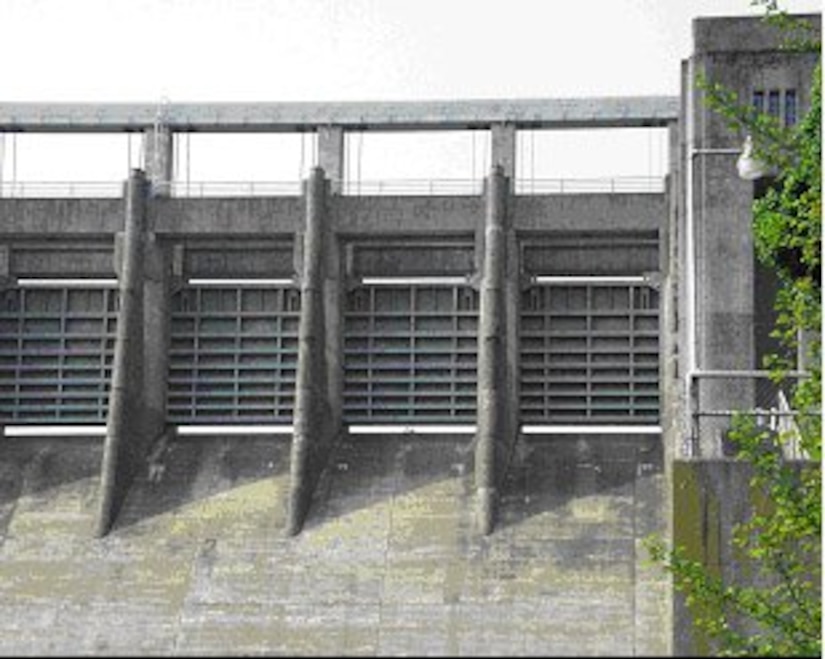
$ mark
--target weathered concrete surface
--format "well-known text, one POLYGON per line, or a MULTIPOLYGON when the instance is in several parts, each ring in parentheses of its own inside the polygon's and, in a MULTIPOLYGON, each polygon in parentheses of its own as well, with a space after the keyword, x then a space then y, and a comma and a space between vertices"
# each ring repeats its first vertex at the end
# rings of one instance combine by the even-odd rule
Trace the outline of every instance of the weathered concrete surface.
POLYGON ((365 436, 340 443, 322 480, 303 533, 291 539, 285 535, 289 439, 264 437, 178 438, 166 448, 162 477, 151 482, 145 473, 132 489, 112 534, 101 540, 92 540, 101 440, 15 440, 4 447, 0 463, 0 654, 110 654, 475 655, 649 655, 668 652, 667 596, 660 572, 646 566, 639 538, 664 526, 660 455, 646 443, 613 438, 588 442, 542 440, 521 444, 503 495, 499 530, 485 538, 472 529, 472 450, 470 437, 365 436))
MULTIPOLYGON (((765 586, 758 573, 756 564, 734 541, 736 526, 750 520, 755 513, 766 514, 765 492, 750 485, 755 471, 750 463, 732 460, 719 459, 715 460, 675 460, 673 466, 673 497, 674 545, 683 547, 689 558, 701 562, 709 573, 720 577, 728 584, 765 586)), ((693 618, 682 593, 674 595, 674 655, 679 656, 713 656, 713 644, 707 635, 693 627, 693 618)), ((797 469, 822 468, 818 463, 801 461, 795 464, 797 469)), ((747 631, 748 620, 733 618, 733 624, 747 631)), ((811 557, 821 564, 821 556, 811 557)))
POLYGON ((301 227, 303 214, 303 199, 297 196, 282 197, 182 198, 155 199, 150 208, 149 229, 160 235, 181 235, 220 234, 230 236, 262 235, 268 238, 274 235, 290 236, 301 227))
POLYGON ((123 199, 20 199, 6 198, 0 200, 0 237, 18 239, 25 236, 40 237, 46 234, 57 235, 67 235, 74 234, 86 236, 110 235, 122 229, 123 223, 123 199))

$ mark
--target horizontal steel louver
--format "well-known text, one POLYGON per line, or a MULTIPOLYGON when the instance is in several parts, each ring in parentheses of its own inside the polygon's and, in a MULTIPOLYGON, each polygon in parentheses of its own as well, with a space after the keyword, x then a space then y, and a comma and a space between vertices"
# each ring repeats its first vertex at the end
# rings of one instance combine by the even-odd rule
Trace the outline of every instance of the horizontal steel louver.
POLYGON ((659 292, 645 284, 609 283, 594 283, 581 285, 535 285, 522 292, 520 342, 520 403, 522 423, 657 424, 659 417, 659 292))
POLYGON ((476 385, 478 294, 470 287, 462 285, 393 285, 389 286, 362 286, 350 292, 347 299, 345 317, 345 390, 344 416, 347 423, 465 423, 474 421, 476 409, 476 385))
POLYGON ((167 417, 171 423, 289 423, 292 419, 297 362, 297 343, 300 308, 300 290, 289 286, 187 286, 173 296, 167 417))
POLYGON ((115 288, 54 287, 44 288, 11 288, 0 294, 0 421, 21 424, 33 423, 38 424, 105 423, 106 418, 117 322, 118 292, 115 288))

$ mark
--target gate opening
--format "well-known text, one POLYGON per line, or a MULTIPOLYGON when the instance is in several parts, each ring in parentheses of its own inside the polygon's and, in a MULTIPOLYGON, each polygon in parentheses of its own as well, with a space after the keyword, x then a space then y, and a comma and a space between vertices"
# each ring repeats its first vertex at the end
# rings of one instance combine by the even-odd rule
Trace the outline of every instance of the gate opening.
POLYGON ((184 434, 215 434, 194 426, 218 427, 220 433, 231 433, 233 425, 242 428, 266 428, 265 432, 286 432, 291 423, 296 375, 300 293, 290 279, 192 279, 172 297, 171 338, 167 402, 167 422, 182 429, 184 434))
POLYGON ((35 426, 38 432, 69 434, 68 430, 57 430, 63 424, 79 426, 72 434, 87 434, 88 427, 106 423, 119 302, 117 279, 37 278, 18 278, 16 286, 0 292, 0 422, 8 424, 4 434, 19 433, 19 426, 35 426))
POLYGON ((347 296, 345 313, 344 350, 345 381, 344 392, 344 420, 351 434, 368 432, 421 433, 468 432, 475 420, 478 295, 465 277, 387 277, 383 278, 365 278, 347 296))
POLYGON ((537 276, 522 294, 520 348, 520 400, 522 431, 528 434, 652 433, 661 431, 659 422, 659 292, 644 275, 620 276, 537 276))

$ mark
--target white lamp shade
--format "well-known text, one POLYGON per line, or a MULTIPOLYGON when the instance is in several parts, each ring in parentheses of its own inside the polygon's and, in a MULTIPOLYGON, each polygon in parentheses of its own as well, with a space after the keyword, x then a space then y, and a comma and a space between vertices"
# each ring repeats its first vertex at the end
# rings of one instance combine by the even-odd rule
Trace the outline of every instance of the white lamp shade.
POLYGON ((737 169, 739 177, 745 180, 756 180, 767 175, 768 169, 762 161, 757 159, 753 155, 752 137, 748 134, 743 145, 743 150, 737 161, 737 169))

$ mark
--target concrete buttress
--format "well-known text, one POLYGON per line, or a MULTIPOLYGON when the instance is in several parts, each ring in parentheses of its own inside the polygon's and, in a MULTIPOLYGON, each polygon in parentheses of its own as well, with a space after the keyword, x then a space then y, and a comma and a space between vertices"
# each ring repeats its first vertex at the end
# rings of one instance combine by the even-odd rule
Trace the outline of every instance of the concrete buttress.
POLYGON ((330 406, 327 396, 327 371, 324 280, 325 272, 324 226, 327 219, 327 184, 322 167, 313 168, 306 185, 306 223, 303 238, 303 259, 301 277, 301 310, 298 334, 298 361, 293 419, 294 431, 290 462, 290 487, 288 507, 287 534, 292 535, 299 533, 308 509, 314 486, 325 464, 329 447, 336 434, 329 410, 330 406))
POLYGON ((146 181, 143 171, 133 170, 126 184, 125 197, 125 220, 119 271, 119 309, 100 489, 100 502, 97 535, 101 536, 107 533, 124 499, 129 486, 141 461, 140 447, 145 443, 143 411, 143 354, 144 350, 143 323, 143 270, 146 181))
POLYGON ((506 234, 506 198, 508 181, 499 165, 494 167, 488 180, 485 216, 483 260, 479 308, 477 422, 475 472, 478 503, 478 523, 480 531, 485 534, 491 533, 495 524, 498 480, 500 471, 497 467, 498 444, 504 441, 508 417, 507 400, 504 389, 506 385, 506 327, 504 303, 507 247, 506 234))

